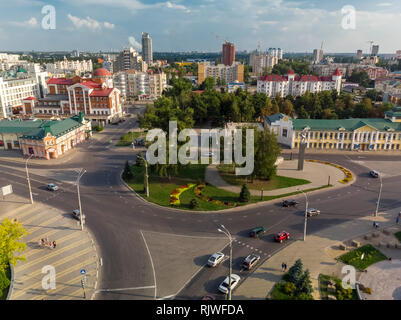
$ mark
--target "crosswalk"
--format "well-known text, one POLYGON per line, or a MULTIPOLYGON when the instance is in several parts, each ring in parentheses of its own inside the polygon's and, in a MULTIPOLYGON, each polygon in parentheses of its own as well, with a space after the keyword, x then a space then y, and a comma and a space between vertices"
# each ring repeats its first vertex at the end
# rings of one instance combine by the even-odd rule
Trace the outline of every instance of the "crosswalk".
POLYGON ((81 285, 82 276, 79 270, 86 269, 86 283, 85 287, 86 299, 90 299, 96 290, 99 270, 99 258, 93 241, 88 232, 82 231, 75 220, 57 209, 40 204, 22 206, 1 218, 17 218, 27 230, 29 234, 22 240, 27 244, 26 251, 22 254, 27 260, 17 264, 14 269, 14 282, 11 295, 11 300, 47 300, 66 299, 73 300, 84 299, 83 289, 81 285), (55 273, 55 289, 48 288, 47 284, 50 273, 42 271, 45 266, 53 266, 55 273), (40 246, 39 240, 46 237, 51 241, 56 241, 56 249, 40 246))

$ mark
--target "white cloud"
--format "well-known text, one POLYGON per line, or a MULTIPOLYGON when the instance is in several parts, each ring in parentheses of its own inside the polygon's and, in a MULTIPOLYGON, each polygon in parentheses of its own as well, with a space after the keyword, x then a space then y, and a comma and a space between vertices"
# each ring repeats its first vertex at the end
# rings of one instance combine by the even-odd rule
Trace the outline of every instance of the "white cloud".
POLYGON ((114 29, 115 25, 111 23, 107 22, 100 22, 90 17, 89 16, 85 18, 81 18, 73 16, 69 13, 67 16, 73 24, 74 25, 76 29, 86 28, 92 31, 98 31, 102 29, 102 26, 107 29, 114 29))
POLYGON ((187 7, 183 5, 179 5, 171 2, 169 1, 168 0, 165 4, 166 7, 170 9, 176 9, 185 11, 186 13, 190 13, 191 11, 191 10, 187 8, 187 7))
POLYGON ((384 7, 388 7, 394 5, 391 3, 385 2, 387 3, 378 3, 377 6, 384 7))
POLYGON ((142 49, 142 45, 138 42, 137 42, 133 36, 130 36, 128 39, 131 46, 135 49, 140 51, 142 49))
POLYGON ((38 22, 36 18, 33 17, 29 19, 29 20, 21 22, 17 21, 10 22, 11 25, 19 27, 29 27, 31 28, 36 27, 38 26, 38 22))

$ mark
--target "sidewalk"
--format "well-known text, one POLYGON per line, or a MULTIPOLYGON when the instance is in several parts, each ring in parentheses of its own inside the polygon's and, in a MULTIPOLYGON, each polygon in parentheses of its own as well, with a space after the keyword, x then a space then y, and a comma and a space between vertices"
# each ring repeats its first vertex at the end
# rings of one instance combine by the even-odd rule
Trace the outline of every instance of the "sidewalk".
MULTIPOLYGON (((285 261, 289 268, 294 264, 297 259, 301 258, 305 269, 309 269, 311 277, 313 290, 315 299, 320 299, 320 295, 318 287, 318 278, 319 274, 323 274, 334 275, 342 279, 341 269, 344 264, 334 259, 347 252, 337 249, 338 244, 350 239, 358 238, 361 235, 373 232, 372 227, 372 221, 376 221, 380 223, 381 229, 394 225, 395 219, 401 208, 397 208, 388 212, 380 213, 378 218, 370 217, 366 217, 344 223, 324 229, 313 235, 307 236, 306 241, 299 240, 294 242, 268 259, 245 280, 237 289, 233 294, 233 299, 239 300, 246 299, 254 299, 258 300, 266 298, 276 283, 280 281, 284 273, 281 270, 281 263, 285 261)), ((386 249, 379 248, 386 254, 386 249)))
MULTIPOLYGON (((332 166, 318 163, 305 162, 303 171, 297 171, 298 160, 287 160, 278 165, 277 175, 311 181, 312 183, 291 187, 262 192, 264 196, 273 196, 295 192, 299 190, 304 190, 316 188, 327 185, 330 177, 330 184, 337 188, 350 185, 341 183, 338 181, 344 179, 345 175, 342 171, 332 166)), ((219 188, 235 193, 240 193, 241 187, 237 186, 233 186, 224 181, 221 177, 215 165, 211 165, 206 168, 205 181, 219 188)), ((257 190, 250 190, 251 195, 260 196, 261 191, 257 190)))
POLYGON ((97 286, 99 274, 99 259, 93 238, 85 228, 82 232, 78 221, 73 220, 69 212, 62 212, 55 208, 38 203, 30 204, 28 199, 13 194, 6 197, 5 201, 0 201, 0 221, 6 218, 12 219, 17 218, 30 233, 22 240, 27 244, 25 252, 21 255, 26 257, 27 261, 18 263, 14 268, 14 281, 11 286, 10 300, 62 300, 71 299, 78 300, 83 299, 83 290, 81 286, 82 275, 80 273, 80 269, 86 269, 86 299, 92 299, 97 286), (49 271, 41 272, 45 266, 54 266, 56 274, 56 288, 45 290, 42 286, 42 280, 46 281, 45 277, 50 275, 49 271), (39 240, 46 237, 51 241, 56 241, 57 247, 53 249, 38 246, 39 240))

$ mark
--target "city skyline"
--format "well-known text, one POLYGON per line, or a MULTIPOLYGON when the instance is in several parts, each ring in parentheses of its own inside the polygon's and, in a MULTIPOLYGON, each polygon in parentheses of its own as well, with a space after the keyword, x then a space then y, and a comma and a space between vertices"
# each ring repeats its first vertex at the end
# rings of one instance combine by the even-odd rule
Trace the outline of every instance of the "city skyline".
POLYGON ((380 53, 395 53, 399 45, 388 35, 401 28, 401 4, 393 2, 361 1, 344 1, 333 3, 321 1, 249 0, 233 3, 227 0, 218 1, 210 0, 171 1, 153 0, 146 1, 130 0, 89 0, 53 1, 49 3, 38 1, 16 0, 11 4, 4 3, 0 5, 1 9, 0 38, 1 42, 0 51, 60 51, 76 49, 84 51, 119 49, 130 46, 141 51, 141 33, 146 32, 152 35, 154 52, 180 52, 191 51, 220 52, 222 43, 227 39, 235 44, 238 52, 246 50, 250 51, 256 49, 259 40, 263 49, 271 47, 281 47, 286 52, 312 52, 324 41, 324 52, 354 52, 361 48, 365 55, 369 50, 369 41, 373 41, 380 46, 380 53), (42 7, 48 4, 53 5, 56 11, 56 30, 45 30, 41 27, 43 18, 42 7), (342 22, 345 16, 341 11, 346 4, 356 8, 356 22, 355 29, 343 29, 342 22))

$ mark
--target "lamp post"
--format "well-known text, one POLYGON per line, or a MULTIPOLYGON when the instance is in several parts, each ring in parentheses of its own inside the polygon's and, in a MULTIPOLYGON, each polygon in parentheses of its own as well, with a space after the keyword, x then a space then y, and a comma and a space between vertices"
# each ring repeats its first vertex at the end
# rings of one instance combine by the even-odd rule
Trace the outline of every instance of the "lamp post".
POLYGON ((297 190, 301 191, 305 197, 306 203, 305 211, 304 224, 304 236, 303 241, 306 241, 306 237, 307 223, 307 219, 308 203, 308 198, 305 192, 298 188, 297 190))
POLYGON ((381 198, 382 190, 382 180, 381 175, 382 174, 378 173, 378 176, 380 180, 380 187, 378 199, 376 207, 375 216, 376 217, 378 216, 378 212, 381 198))
POLYGON ((229 272, 229 293, 228 300, 231 300, 231 294, 232 270, 232 238, 230 232, 226 229, 224 225, 220 225, 222 229, 218 229, 218 231, 223 233, 229 238, 230 244, 230 255, 229 272))
POLYGON ((145 161, 145 180, 146 194, 149 199, 149 182, 148 167, 148 163, 146 159, 144 159, 145 161))
POLYGON ((31 187, 29 175, 28 168, 28 162, 32 157, 35 154, 31 154, 27 160, 26 161, 25 165, 26 169, 26 173, 28 185, 29 189, 30 197, 31 204, 33 204, 33 199, 31 187))
POLYGON ((86 170, 82 169, 81 169, 78 176, 76 184, 77 184, 77 189, 78 197, 79 207, 80 217, 81 229, 83 232, 83 214, 81 204, 80 194, 80 190, 79 186, 80 184, 80 180, 82 177, 86 172, 86 170))

